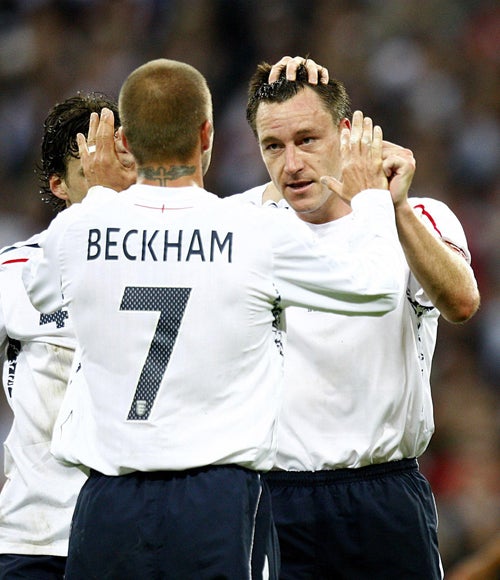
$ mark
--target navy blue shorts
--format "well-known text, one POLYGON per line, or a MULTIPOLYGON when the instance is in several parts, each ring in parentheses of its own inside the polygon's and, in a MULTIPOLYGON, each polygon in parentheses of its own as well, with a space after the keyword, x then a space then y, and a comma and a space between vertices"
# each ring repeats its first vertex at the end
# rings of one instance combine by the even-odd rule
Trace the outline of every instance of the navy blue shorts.
POLYGON ((273 515, 278 533, 281 553, 281 580, 436 580, 442 578, 437 536, 437 517, 434 499, 428 482, 420 472, 415 458, 354 469, 311 472, 270 472, 264 476, 271 490, 273 515))
POLYGON ((128 475, 112 477, 92 472, 80 492, 73 518, 65 580, 115 579, 119 580, 166 579, 170 580, 247 579, 260 580, 267 577, 278 578, 276 556, 270 552, 278 547, 271 515, 269 491, 258 473, 238 466, 226 465, 175 472, 135 472, 128 475))
POLYGON ((63 580, 65 571, 66 557, 46 555, 0 554, 0 580, 63 580))

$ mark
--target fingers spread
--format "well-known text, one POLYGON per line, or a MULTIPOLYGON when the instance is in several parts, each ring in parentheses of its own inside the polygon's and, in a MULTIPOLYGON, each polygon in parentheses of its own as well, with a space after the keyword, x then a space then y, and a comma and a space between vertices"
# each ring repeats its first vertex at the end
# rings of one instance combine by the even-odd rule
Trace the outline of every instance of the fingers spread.
POLYGON ((358 110, 353 113, 352 122, 350 133, 350 141, 351 145, 358 145, 361 139, 363 132, 363 115, 361 111, 358 110))
POLYGON ((109 150, 112 145, 114 148, 114 116, 112 111, 107 108, 103 108, 101 112, 100 119, 98 123, 95 135, 95 141, 98 153, 102 153, 109 150))
POLYGON ((89 124, 89 128, 87 138, 87 145, 95 145, 96 141, 96 137, 97 129, 99 125, 99 116, 97 112, 92 112, 90 116, 89 124))
POLYGON ((82 166, 84 166, 84 162, 89 155, 89 153, 90 153, 88 148, 86 139, 84 135, 80 133, 76 134, 76 139, 78 147, 79 152, 79 156, 81 160, 82 166))
POLYGON ((383 142, 383 133, 382 128, 378 125, 373 126, 373 133, 371 146, 372 150, 372 154, 381 159, 382 158, 383 142))
POLYGON ((371 147, 372 142, 373 138, 373 123, 371 117, 364 117, 363 122, 363 126, 361 139, 361 143, 365 146, 371 147))

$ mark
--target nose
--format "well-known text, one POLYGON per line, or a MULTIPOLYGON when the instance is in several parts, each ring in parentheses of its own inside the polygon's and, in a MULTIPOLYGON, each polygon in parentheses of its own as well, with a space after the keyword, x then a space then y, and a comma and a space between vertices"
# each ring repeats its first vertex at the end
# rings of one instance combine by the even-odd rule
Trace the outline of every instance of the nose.
POLYGON ((294 175, 300 172, 303 168, 302 157, 296 147, 292 145, 293 146, 286 147, 285 154, 285 171, 290 175, 294 175))

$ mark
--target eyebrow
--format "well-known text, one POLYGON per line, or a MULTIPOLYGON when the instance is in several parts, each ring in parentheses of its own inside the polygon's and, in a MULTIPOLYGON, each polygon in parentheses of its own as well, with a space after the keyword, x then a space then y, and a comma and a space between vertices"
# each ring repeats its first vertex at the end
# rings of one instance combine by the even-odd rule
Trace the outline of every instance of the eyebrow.
MULTIPOLYGON (((318 127, 308 127, 299 130, 293 134, 295 138, 303 137, 307 135, 313 134, 319 131, 318 127)), ((260 140, 260 144, 265 144, 269 142, 280 141, 282 140, 280 138, 276 137, 272 135, 266 136, 260 140)))

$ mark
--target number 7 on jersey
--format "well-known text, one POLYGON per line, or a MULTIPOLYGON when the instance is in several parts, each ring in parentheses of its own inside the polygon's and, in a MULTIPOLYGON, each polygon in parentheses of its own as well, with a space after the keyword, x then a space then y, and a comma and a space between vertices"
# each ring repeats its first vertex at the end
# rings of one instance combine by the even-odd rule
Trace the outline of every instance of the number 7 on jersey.
POLYGON ((140 287, 126 287, 119 310, 130 311, 159 311, 160 315, 155 331, 139 380, 127 419, 132 420, 147 420, 150 415, 152 408, 171 355, 190 294, 192 288, 140 287))

